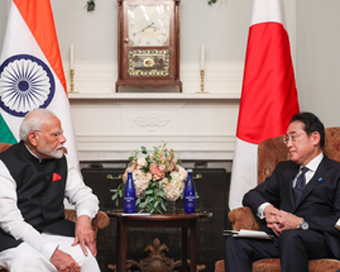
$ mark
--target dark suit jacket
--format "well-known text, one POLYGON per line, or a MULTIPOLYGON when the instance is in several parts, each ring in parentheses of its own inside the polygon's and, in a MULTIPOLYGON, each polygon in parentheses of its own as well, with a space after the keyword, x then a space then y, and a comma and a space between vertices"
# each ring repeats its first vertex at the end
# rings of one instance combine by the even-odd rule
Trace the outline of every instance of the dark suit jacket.
MULTIPOLYGON (((340 231, 334 227, 337 221, 340 217, 340 163, 329 159, 327 156, 324 156, 315 174, 306 186, 299 202, 295 205, 292 183, 294 178, 297 174, 300 166, 291 161, 284 162, 280 162, 275 169, 270 177, 263 183, 248 192, 243 199, 243 205, 250 207, 256 215, 259 206, 265 202, 269 202, 277 208, 294 214, 305 219, 309 224, 310 229, 323 233, 328 244, 335 256, 340 260, 340 231)), ((269 231, 265 226, 265 220, 262 221, 261 229, 269 231)))

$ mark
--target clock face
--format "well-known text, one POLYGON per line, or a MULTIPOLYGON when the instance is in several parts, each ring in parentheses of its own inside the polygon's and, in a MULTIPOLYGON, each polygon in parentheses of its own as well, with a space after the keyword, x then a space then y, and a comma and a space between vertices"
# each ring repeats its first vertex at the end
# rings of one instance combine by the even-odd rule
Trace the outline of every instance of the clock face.
POLYGON ((158 4, 160 5, 128 5, 128 30, 129 40, 130 46, 169 46, 170 20, 170 5, 158 4))

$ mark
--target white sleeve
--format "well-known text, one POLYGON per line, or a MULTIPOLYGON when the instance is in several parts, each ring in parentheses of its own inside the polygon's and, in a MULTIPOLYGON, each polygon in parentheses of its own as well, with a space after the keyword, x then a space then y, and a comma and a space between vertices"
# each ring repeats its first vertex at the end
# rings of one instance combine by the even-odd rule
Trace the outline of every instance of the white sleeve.
POLYGON ((339 231, 340 229, 340 218, 339 218, 336 223, 335 226, 339 231))
POLYGON ((49 260, 52 255, 58 246, 58 244, 46 241, 39 232, 35 229, 29 224, 25 222, 20 210, 17 205, 16 183, 9 172, 7 168, 1 160, 0 162, 0 226, 2 230, 11 235, 16 239, 24 241, 30 245, 39 252, 41 253, 49 260))
POLYGON ((264 202, 264 203, 260 205, 257 211, 257 215, 260 219, 264 219, 265 217, 264 211, 266 207, 272 205, 268 202, 264 202))
POLYGON ((74 205, 77 212, 78 217, 82 215, 88 215, 92 220, 98 212, 99 208, 99 202, 98 198, 94 195, 89 187, 85 185, 81 176, 79 172, 72 166, 67 162, 68 168, 68 174, 66 183, 65 196, 72 205, 74 205))

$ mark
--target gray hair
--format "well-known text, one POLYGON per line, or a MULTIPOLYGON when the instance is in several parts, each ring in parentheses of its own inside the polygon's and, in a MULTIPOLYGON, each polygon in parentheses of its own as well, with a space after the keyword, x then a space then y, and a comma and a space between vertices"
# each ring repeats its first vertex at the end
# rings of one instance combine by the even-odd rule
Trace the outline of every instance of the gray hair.
POLYGON ((52 111, 45 109, 37 109, 28 113, 25 117, 21 124, 19 131, 19 137, 21 141, 27 142, 29 133, 35 130, 40 130, 43 125, 45 120, 51 117, 55 117, 56 116, 52 111))

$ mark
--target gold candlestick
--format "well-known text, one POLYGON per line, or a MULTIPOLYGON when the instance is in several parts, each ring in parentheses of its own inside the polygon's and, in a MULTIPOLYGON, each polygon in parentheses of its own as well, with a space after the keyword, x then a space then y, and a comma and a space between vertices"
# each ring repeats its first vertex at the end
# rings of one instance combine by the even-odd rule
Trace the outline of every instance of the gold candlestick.
POLYGON ((74 80, 75 71, 74 69, 70 69, 70 81, 71 81, 70 85, 70 89, 69 93, 76 93, 74 90, 74 85, 75 87, 74 80))
POLYGON ((201 76, 201 92, 196 92, 198 93, 205 94, 203 93, 207 93, 209 92, 205 92, 204 89, 205 86, 204 81, 205 71, 203 68, 200 72, 201 76))

